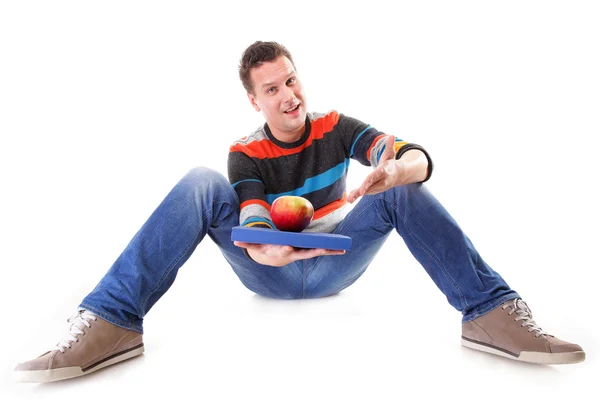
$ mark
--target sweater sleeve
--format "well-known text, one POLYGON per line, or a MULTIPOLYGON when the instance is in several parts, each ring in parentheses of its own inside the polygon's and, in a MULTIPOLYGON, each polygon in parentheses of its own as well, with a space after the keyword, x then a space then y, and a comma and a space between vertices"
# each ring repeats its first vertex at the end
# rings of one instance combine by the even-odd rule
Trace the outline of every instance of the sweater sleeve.
POLYGON ((270 206, 267 200, 265 189, 265 185, 257 167, 250 156, 239 150, 237 146, 231 146, 228 158, 228 174, 229 180, 236 192, 238 196, 240 204, 240 226, 251 227, 257 227, 275 229, 270 217, 270 206))
MULTIPOLYGON (((389 135, 379 131, 373 127, 362 122, 354 118, 340 114, 339 123, 340 127, 344 133, 343 138, 346 149, 349 154, 350 158, 354 159, 366 166, 371 166, 375 169, 379 164, 380 158, 386 147, 386 139, 389 135)), ((398 160, 407 150, 418 149, 424 153, 428 161, 428 174, 423 182, 427 181, 431 176, 433 169, 433 163, 429 154, 423 147, 417 144, 408 142, 395 136, 394 151, 398 160)))

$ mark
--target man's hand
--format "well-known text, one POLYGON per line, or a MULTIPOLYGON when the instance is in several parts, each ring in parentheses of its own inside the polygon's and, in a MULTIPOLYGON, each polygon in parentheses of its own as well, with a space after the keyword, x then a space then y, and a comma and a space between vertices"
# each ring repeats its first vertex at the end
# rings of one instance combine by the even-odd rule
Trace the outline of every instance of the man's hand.
POLYGON ((247 249, 248 253, 253 260, 258 263, 275 267, 281 267, 296 261, 326 255, 341 255, 345 254, 345 250, 311 249, 300 249, 285 245, 261 244, 257 244, 244 242, 234 241, 234 245, 247 249))
POLYGON ((360 188, 352 190, 347 197, 348 203, 353 203, 357 198, 366 194, 376 194, 387 190, 396 186, 423 181, 427 175, 427 166, 428 162, 424 154, 420 150, 412 149, 405 152, 399 160, 395 160, 394 142, 396 137, 392 136, 388 136, 386 140, 386 147, 380 158, 378 166, 366 178, 360 188))
POLYGON ((400 180, 404 172, 404 169, 401 164, 396 163, 394 147, 395 136, 388 136, 385 143, 386 147, 380 158, 378 166, 366 178, 360 188, 352 190, 347 197, 348 203, 353 203, 357 198, 366 194, 376 194, 387 190, 397 185, 396 182, 400 180))

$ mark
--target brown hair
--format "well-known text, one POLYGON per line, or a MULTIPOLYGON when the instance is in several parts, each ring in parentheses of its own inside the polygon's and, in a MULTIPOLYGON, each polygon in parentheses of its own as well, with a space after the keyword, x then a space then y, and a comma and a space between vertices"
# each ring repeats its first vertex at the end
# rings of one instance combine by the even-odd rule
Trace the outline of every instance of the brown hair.
POLYGON ((245 50, 240 61, 239 70, 239 76, 242 83, 247 92, 254 93, 254 91, 250 76, 251 69, 259 66, 266 62, 271 62, 280 56, 284 56, 288 58, 294 67, 294 70, 296 68, 290 53, 284 46, 276 42, 270 42, 256 41, 245 50))

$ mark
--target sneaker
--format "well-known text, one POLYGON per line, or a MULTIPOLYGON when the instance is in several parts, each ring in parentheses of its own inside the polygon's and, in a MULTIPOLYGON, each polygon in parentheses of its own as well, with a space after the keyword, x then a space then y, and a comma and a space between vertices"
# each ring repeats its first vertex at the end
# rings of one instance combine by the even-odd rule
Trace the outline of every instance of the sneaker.
POLYGON ((77 377, 91 373, 108 366, 142 354, 144 350, 142 339, 142 334, 116 326, 100 318, 86 310, 78 310, 77 314, 66 320, 70 324, 69 331, 59 343, 51 350, 32 360, 17 365, 14 372, 15 380, 21 382, 48 382, 77 377))
POLYGON ((462 325, 462 345, 474 349, 521 361, 540 364, 567 364, 585 361, 585 353, 579 345, 563 341, 543 331, 532 318, 532 312, 522 299, 515 299, 504 303, 488 313, 462 325))

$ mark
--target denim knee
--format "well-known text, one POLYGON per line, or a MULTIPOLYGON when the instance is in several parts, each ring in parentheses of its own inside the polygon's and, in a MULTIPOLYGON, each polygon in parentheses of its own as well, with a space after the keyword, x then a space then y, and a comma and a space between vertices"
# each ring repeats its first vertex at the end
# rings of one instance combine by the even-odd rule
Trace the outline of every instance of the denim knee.
POLYGON ((190 170, 183 178, 180 183, 195 192, 195 194, 208 193, 215 199, 218 198, 228 201, 237 202, 237 194, 228 180, 224 175, 217 171, 207 167, 195 167, 190 170))
POLYGON ((214 183, 212 184, 231 186, 229 182, 225 176, 219 172, 210 168, 206 167, 198 166, 193 168, 185 175, 184 180, 190 181, 199 184, 214 183))
POLYGON ((426 195, 427 193, 426 189, 424 185, 420 183, 412 183, 410 184, 401 185, 393 188, 396 192, 404 195, 411 196, 426 195))

